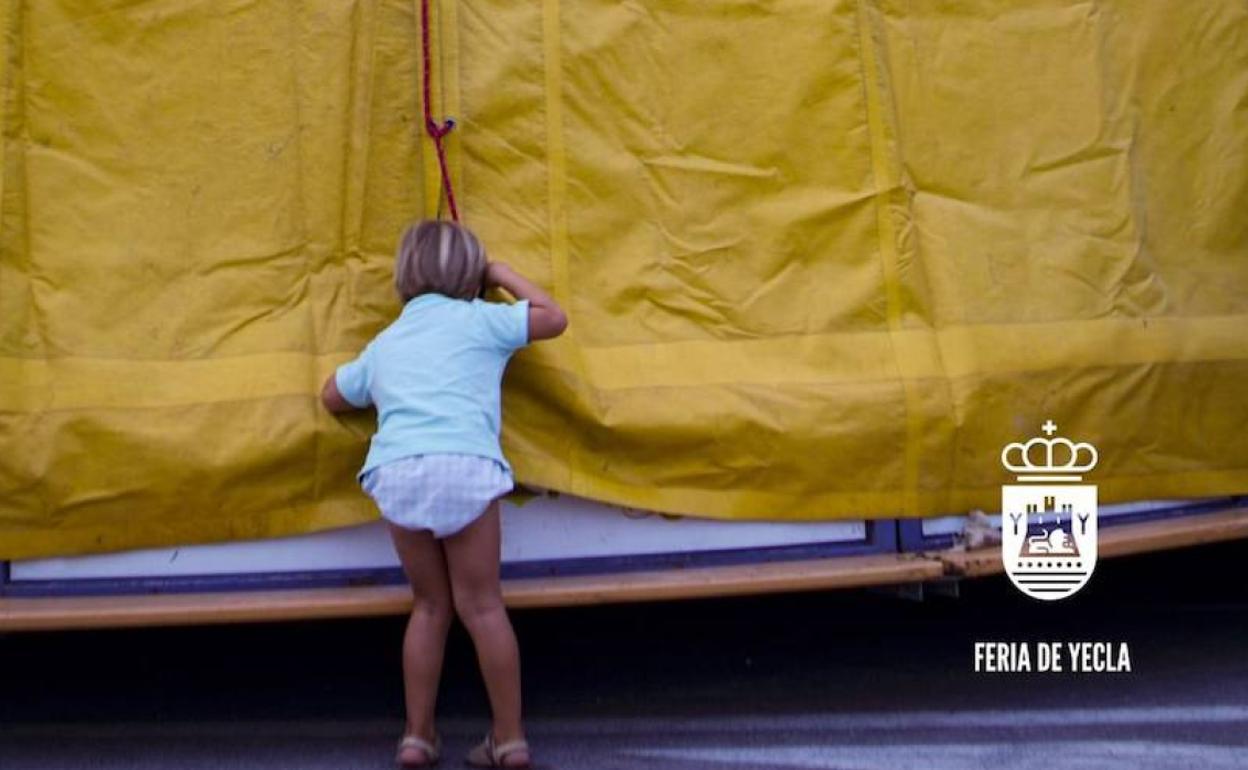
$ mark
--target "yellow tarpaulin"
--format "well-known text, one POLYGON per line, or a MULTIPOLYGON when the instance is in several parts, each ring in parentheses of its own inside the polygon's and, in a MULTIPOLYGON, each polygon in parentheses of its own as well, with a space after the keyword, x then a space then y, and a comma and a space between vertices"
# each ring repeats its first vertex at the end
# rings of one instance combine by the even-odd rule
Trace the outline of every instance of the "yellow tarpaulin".
MULTIPOLYGON (((1100 449, 1100 465, 1088 476, 1106 500, 1248 492, 1248 9, 1241 0, 1029 0, 692 2, 445 0, 434 5, 435 113, 457 117, 449 156, 462 211, 493 253, 551 288, 570 311, 570 333, 520 353, 506 375, 504 445, 521 481, 628 505, 710 517, 799 519, 929 515, 997 505, 1002 444, 1035 435, 1044 419, 1100 449)), ((3 3, 3 172, 0 268, 0 558, 282 535, 361 522, 377 515, 352 480, 373 424, 371 413, 338 422, 317 405, 319 382, 398 312, 390 282, 393 242, 409 218, 437 212, 437 162, 418 132, 418 24, 411 0, 223 0, 211 3, 46 0, 3 3)))

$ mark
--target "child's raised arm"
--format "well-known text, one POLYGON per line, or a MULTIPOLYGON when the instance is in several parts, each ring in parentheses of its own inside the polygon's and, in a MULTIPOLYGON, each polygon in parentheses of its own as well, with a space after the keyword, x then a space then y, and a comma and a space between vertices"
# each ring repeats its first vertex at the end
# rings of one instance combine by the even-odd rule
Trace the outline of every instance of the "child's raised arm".
POLYGON ((487 266, 485 280, 487 287, 497 286, 506 290, 518 299, 529 300, 528 337, 530 342, 557 337, 566 329, 568 322, 566 314, 554 299, 545 291, 525 278, 505 264, 498 262, 490 262, 487 266))

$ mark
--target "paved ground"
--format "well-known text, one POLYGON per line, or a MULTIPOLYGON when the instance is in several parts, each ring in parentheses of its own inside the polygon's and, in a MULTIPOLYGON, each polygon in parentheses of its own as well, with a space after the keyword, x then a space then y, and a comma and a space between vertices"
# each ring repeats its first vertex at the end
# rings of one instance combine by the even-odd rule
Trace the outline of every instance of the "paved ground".
MULTIPOLYGON (((841 593, 524 612, 515 615, 524 654, 529 729, 539 766, 546 768, 930 768, 937 770, 1024 768, 1248 768, 1248 542, 1104 563, 1084 593, 1053 606, 1030 601, 996 578, 964 584, 959 599, 930 597, 922 604, 872 593, 841 593), (1132 674, 973 674, 973 641, 1128 641, 1132 656, 1132 674)), ((398 619, 272 625, 0 636, 0 768, 387 768, 399 726, 398 619)), ((484 699, 465 637, 453 635, 441 704, 450 767, 485 728, 484 699)))

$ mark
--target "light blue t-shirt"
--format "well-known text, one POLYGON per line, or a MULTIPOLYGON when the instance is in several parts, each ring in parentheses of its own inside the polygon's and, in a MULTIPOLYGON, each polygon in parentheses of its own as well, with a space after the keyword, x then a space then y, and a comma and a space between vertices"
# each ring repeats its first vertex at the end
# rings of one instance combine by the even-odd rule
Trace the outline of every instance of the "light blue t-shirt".
POLYGON ((412 455, 431 453, 463 453, 496 459, 511 471, 499 444, 501 379, 510 354, 528 343, 528 300, 521 300, 513 304, 460 300, 429 292, 408 300, 399 317, 368 344, 358 358, 338 368, 334 377, 340 394, 356 407, 377 406, 378 428, 359 476, 380 465, 412 455))

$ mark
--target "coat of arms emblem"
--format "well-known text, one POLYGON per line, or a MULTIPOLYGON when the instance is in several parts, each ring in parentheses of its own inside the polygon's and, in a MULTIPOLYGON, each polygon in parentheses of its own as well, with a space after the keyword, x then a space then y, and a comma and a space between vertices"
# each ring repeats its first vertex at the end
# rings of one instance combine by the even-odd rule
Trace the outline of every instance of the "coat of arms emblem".
MULTIPOLYGON (((1061 599, 1076 593, 1090 578, 1097 560, 1097 489, 1095 485, 1078 483, 1098 462, 1096 447, 1084 442, 1075 443, 1063 437, 1049 438, 1036 437, 1024 443, 1011 443, 1002 448, 1001 459, 1006 469, 1016 474, 1018 483, 1002 486, 1002 558, 1005 570, 1016 587, 1033 598, 1049 601, 1061 599)), ((1046 435, 1052 437, 1058 427, 1050 419, 1041 426, 1046 435)))

